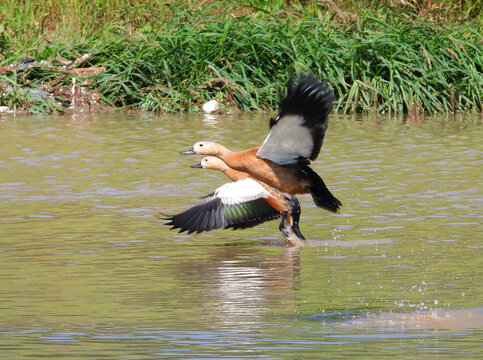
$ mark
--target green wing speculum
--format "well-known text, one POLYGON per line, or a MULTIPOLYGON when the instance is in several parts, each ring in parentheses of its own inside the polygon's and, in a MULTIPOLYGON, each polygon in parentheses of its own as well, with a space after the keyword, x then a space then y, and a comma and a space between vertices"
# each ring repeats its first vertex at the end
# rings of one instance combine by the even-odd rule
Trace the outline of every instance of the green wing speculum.
POLYGON ((208 231, 221 228, 231 228, 235 229, 252 227, 261 223, 279 218, 282 215, 265 200, 272 196, 258 183, 251 179, 247 179, 223 185, 214 192, 206 197, 200 204, 196 205, 181 213, 167 218, 167 225, 171 225, 173 229, 180 229, 179 232, 188 231, 187 233, 208 231))
POLYGON ((269 205, 265 199, 257 199, 242 203, 230 205, 223 204, 221 200, 217 198, 211 198, 177 215, 167 218, 168 222, 167 225, 172 225, 172 229, 180 229, 179 232, 187 231, 187 233, 208 231, 221 228, 227 228, 240 229, 252 227, 267 221, 278 219, 281 215, 278 211, 269 205))

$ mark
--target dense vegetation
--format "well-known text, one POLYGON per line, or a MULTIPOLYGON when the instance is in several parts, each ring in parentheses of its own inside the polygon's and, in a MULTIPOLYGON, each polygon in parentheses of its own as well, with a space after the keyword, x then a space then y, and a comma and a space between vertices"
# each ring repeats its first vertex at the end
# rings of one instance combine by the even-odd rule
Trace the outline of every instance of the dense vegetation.
POLYGON ((348 1, 343 9, 332 0, 285 4, 281 1, 271 5, 258 1, 238 2, 236 7, 225 1, 199 3, 179 0, 167 5, 154 1, 100 0, 89 2, 77 0, 52 0, 44 2, 5 0, 0 4, 0 104, 12 108, 26 108, 33 112, 50 111, 71 103, 73 78, 78 91, 89 96, 88 102, 97 100, 118 107, 139 107, 146 110, 160 111, 197 110, 203 102, 215 97, 232 109, 251 110, 271 110, 277 106, 277 88, 298 71, 310 70, 329 80, 336 93, 336 108, 340 111, 363 111, 383 113, 422 113, 464 111, 481 112, 483 97, 481 7, 478 1, 444 1, 409 2, 398 5, 389 1, 348 1), (83 73, 79 67, 95 70, 83 73))

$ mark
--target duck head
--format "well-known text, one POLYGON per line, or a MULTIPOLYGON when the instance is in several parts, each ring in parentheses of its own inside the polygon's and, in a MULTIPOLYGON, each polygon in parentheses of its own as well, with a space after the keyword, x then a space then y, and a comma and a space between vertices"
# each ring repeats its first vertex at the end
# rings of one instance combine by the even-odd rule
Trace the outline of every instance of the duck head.
POLYGON ((208 156, 204 158, 203 158, 200 163, 195 165, 191 165, 192 168, 199 168, 215 170, 221 171, 225 171, 228 167, 223 160, 213 156, 208 156))
POLYGON ((186 150, 180 153, 184 155, 189 154, 210 155, 214 155, 214 156, 218 155, 222 152, 224 148, 220 145, 214 142, 202 141, 194 144, 193 146, 186 150))

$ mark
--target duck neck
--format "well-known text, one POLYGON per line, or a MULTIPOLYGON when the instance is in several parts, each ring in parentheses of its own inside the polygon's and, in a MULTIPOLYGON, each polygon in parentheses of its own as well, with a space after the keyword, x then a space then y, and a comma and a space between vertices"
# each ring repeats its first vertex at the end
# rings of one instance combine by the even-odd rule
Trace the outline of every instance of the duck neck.
POLYGON ((235 181, 242 180, 248 178, 249 176, 248 174, 243 172, 232 169, 228 167, 227 168, 222 170, 222 171, 230 180, 235 181))
POLYGON ((229 150, 223 146, 219 144, 216 145, 218 145, 216 148, 216 154, 215 156, 225 161, 228 159, 233 152, 229 150))

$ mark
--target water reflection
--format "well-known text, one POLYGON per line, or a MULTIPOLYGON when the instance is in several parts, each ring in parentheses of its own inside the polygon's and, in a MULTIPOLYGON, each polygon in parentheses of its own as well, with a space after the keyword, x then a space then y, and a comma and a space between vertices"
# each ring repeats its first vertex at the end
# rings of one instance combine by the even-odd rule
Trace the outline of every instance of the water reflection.
POLYGON ((211 128, 216 129, 219 122, 219 120, 221 117, 220 115, 216 115, 204 114, 203 121, 205 125, 211 127, 211 128))
POLYGON ((248 326, 263 325, 267 314, 274 308, 278 308, 281 303, 290 303, 294 296, 294 290, 300 269, 300 249, 285 248, 279 256, 267 257, 255 251, 247 250, 241 253, 228 246, 222 253, 215 254, 215 258, 221 260, 213 263, 213 267, 208 275, 209 277, 210 288, 207 292, 207 300, 205 304, 207 310, 211 309, 210 313, 213 318, 208 319, 226 326, 246 328, 248 326))

